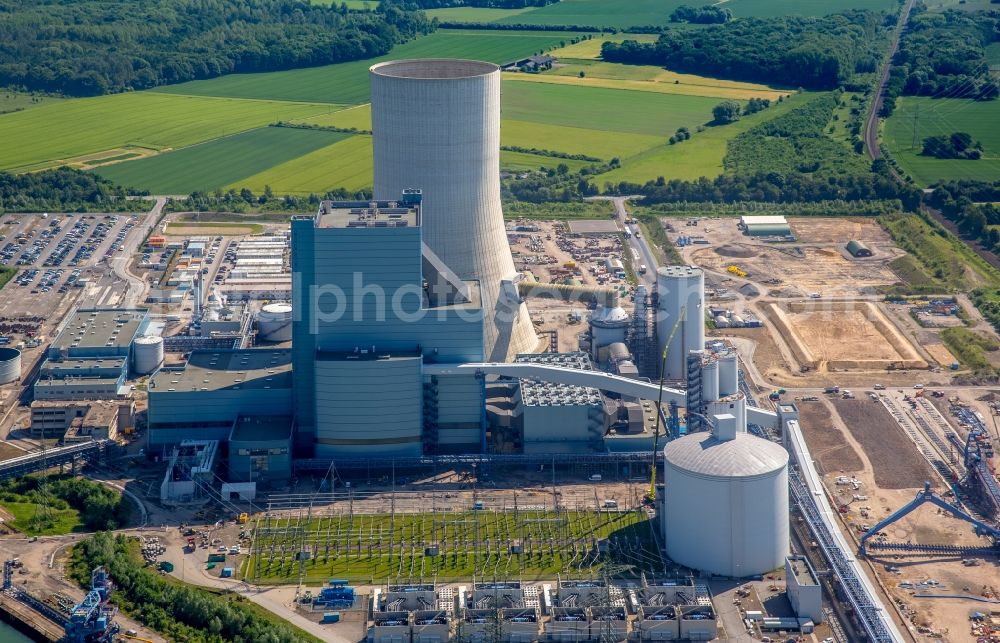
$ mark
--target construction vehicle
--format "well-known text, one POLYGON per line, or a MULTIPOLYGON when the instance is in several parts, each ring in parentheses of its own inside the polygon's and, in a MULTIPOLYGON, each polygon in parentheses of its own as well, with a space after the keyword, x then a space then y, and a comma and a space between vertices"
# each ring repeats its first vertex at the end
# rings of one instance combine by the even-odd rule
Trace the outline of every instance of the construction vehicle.
POLYGON ((741 278, 747 276, 747 272, 743 270, 737 265, 731 265, 726 269, 729 273, 741 278))
POLYGON ((239 524, 245 524, 248 522, 249 516, 247 512, 243 512, 239 514, 238 519, 239 524))

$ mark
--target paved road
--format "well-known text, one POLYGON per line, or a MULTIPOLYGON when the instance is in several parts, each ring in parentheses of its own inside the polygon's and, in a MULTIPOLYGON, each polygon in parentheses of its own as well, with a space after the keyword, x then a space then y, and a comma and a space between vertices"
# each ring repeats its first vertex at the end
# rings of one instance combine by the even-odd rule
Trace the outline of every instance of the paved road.
MULTIPOLYGON (((655 286, 658 261, 644 235, 637 237, 633 234, 627 241, 629 246, 634 252, 633 256, 641 257, 638 263, 647 265, 647 272, 642 275, 638 274, 638 265, 636 265, 636 276, 640 283, 650 288, 655 286)), ((615 217, 622 227, 626 227, 626 221, 629 217, 625 204, 631 199, 638 199, 643 197, 634 195, 622 197, 591 197, 590 200, 609 200, 613 203, 615 210, 615 217)))
POLYGON ((915 0, 909 0, 904 8, 895 33, 890 56, 883 68, 877 92, 865 126, 865 145, 869 158, 874 159, 881 158, 881 152, 878 143, 878 129, 879 113, 883 104, 884 94, 892 64, 892 60, 898 49, 902 33, 908 23, 911 10, 915 4, 915 0))
POLYGON ((131 230, 125 240, 124 249, 113 261, 112 265, 115 276, 127 283, 127 292, 124 302, 124 308, 134 308, 145 299, 147 285, 142 276, 132 273, 130 267, 136 251, 141 243, 155 226, 167 201, 167 197, 159 196, 151 210, 147 213, 142 222, 131 230))

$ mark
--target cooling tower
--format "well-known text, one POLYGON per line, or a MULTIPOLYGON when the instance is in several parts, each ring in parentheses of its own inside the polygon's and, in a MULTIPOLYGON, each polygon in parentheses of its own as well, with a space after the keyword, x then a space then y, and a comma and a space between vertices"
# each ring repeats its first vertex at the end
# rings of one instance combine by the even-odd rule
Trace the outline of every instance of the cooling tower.
POLYGON ((500 70, 495 64, 466 60, 432 59, 391 61, 370 67, 374 158, 374 196, 378 199, 394 199, 406 188, 422 189, 423 240, 460 278, 480 280, 483 303, 485 355, 489 361, 504 361, 519 353, 534 352, 538 343, 526 307, 520 301, 513 283, 516 274, 505 231, 500 200, 499 170, 500 70))

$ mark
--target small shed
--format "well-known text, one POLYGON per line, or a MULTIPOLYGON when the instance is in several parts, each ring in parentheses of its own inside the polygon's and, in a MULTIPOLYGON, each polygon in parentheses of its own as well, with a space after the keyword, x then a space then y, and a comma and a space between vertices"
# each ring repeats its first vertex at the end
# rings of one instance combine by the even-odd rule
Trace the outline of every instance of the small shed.
POLYGON ((862 242, 858 240, 850 240, 846 246, 847 251, 855 258, 866 257, 872 257, 873 253, 871 249, 862 242))

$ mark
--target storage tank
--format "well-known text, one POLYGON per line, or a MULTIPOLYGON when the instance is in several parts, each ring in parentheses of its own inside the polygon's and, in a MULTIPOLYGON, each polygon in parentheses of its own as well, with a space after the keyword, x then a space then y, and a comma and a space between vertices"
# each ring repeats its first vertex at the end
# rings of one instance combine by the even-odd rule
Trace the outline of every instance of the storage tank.
POLYGON ((789 551, 788 453, 778 444, 736 430, 736 417, 727 414, 714 416, 715 431, 690 434, 672 441, 664 447, 665 479, 664 509, 662 526, 667 555, 675 562, 702 572, 726 576, 745 577, 768 572, 781 566, 789 551))
POLYGON ((724 397, 716 401, 706 402, 704 415, 710 418, 722 414, 732 414, 736 419, 737 432, 746 432, 746 401, 742 393, 730 396, 724 397))
POLYGON ((657 279, 658 307, 656 318, 658 346, 658 354, 662 354, 664 348, 680 313, 682 307, 686 307, 685 317, 674 336, 669 348, 664 372, 667 379, 678 380, 685 378, 686 356, 690 350, 703 350, 705 341, 704 298, 704 273, 700 268, 688 266, 666 266, 658 269, 657 279))
POLYGON ((702 364, 702 402, 709 402, 719 400, 719 366, 718 361, 713 358, 702 364))
POLYGON ((730 350, 723 354, 719 359, 719 390, 720 396, 724 397, 735 393, 739 390, 738 361, 738 357, 735 350, 730 350))
POLYGON ((21 375, 21 352, 17 349, 6 347, 0 347, 0 384, 4 384, 13 382, 19 379, 21 375))
POLYGON ((258 315, 258 339, 267 342, 282 342, 291 341, 292 335, 292 307, 290 303, 270 303, 264 306, 258 315))
POLYGON ((592 343, 595 349, 615 343, 624 343, 627 330, 630 322, 629 316, 621 306, 608 307, 600 305, 593 313, 590 320, 592 343))
POLYGON ((505 229, 500 197, 500 142, 501 70, 496 64, 471 60, 429 59, 421 60, 395 60, 370 67, 372 134, 374 162, 374 198, 395 199, 407 188, 422 189, 421 225, 423 239, 444 263, 461 278, 479 280, 483 307, 485 355, 487 361, 506 361, 518 354, 535 351, 538 343, 529 314, 514 285, 516 272, 505 229))
POLYGON ((164 342, 162 336, 150 335, 145 335, 135 339, 133 345, 133 364, 136 375, 147 375, 158 369, 162 364, 164 360, 164 342))

